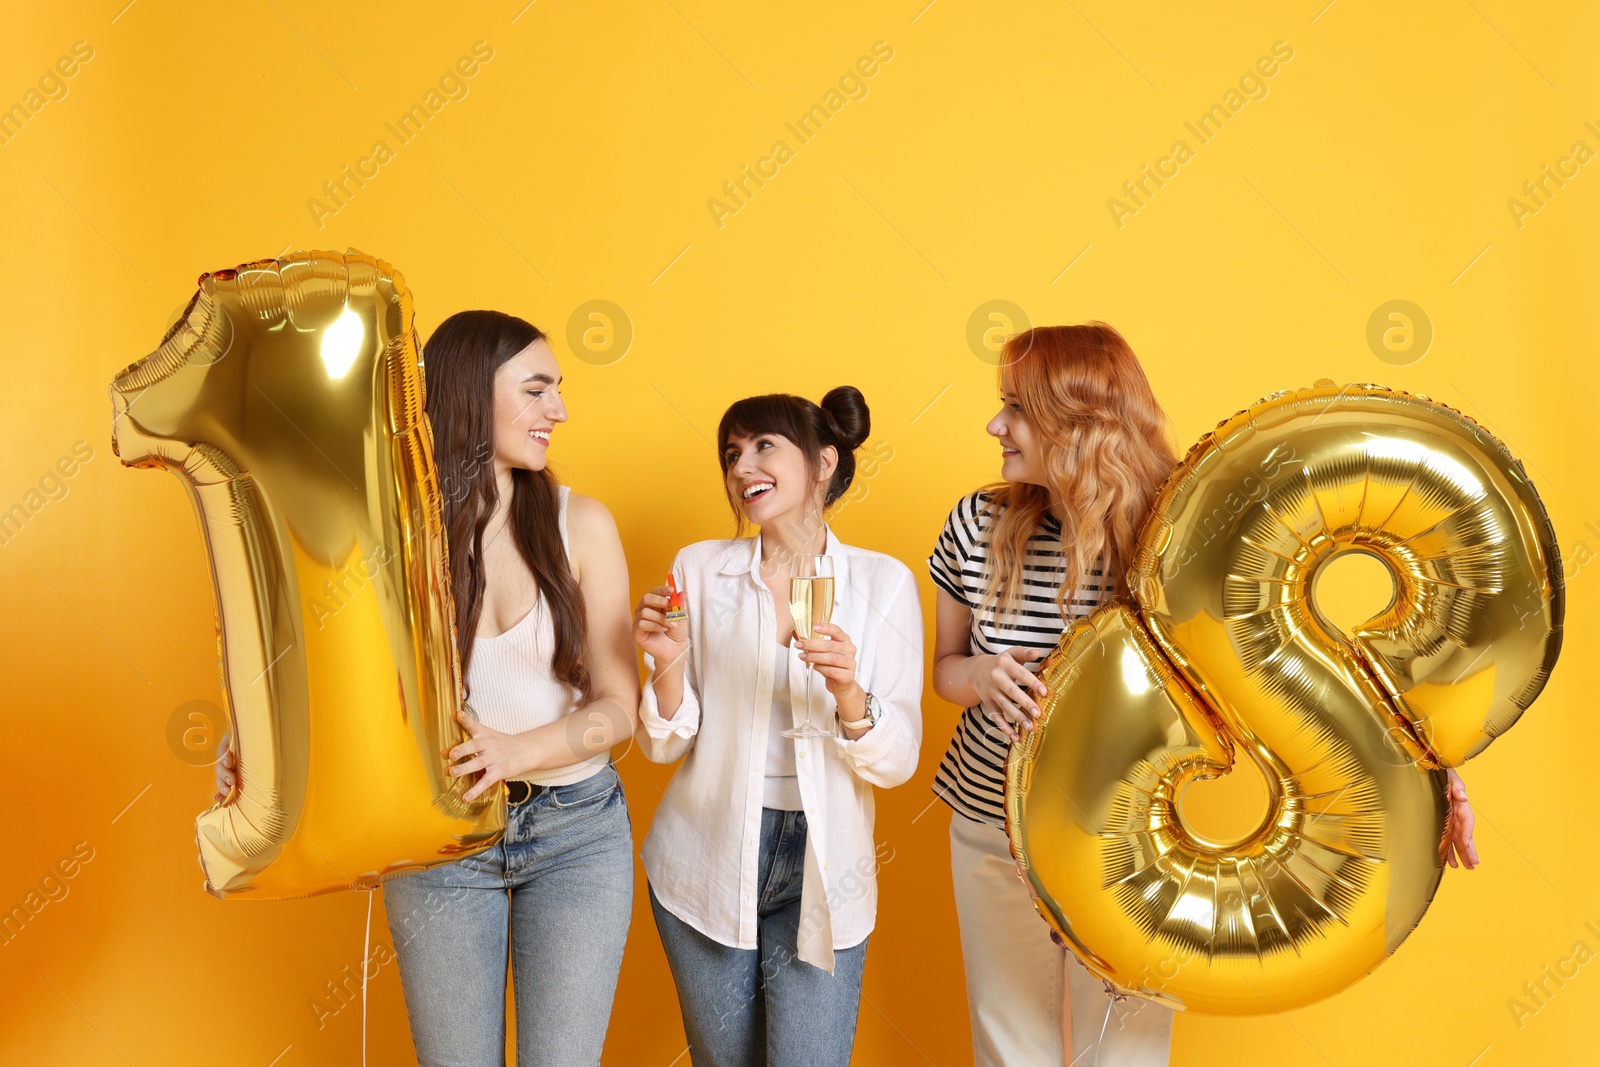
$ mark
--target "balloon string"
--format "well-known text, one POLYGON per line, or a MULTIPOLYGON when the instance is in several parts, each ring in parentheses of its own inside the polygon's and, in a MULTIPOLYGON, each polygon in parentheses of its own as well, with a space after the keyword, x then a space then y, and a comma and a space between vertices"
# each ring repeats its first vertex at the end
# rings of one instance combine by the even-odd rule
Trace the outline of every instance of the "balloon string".
POLYGON ((1106 1028, 1109 1022, 1109 1017, 1115 1002, 1111 994, 1108 985, 1107 990, 1107 1006, 1105 1019, 1103 1021, 1099 1037, 1097 1040, 1095 1051, 1094 1064, 1098 1067, 1100 1051, 1103 1046, 1103 1042, 1106 1028))
POLYGON ((368 900, 362 965, 362 1067, 366 1067, 367 1061, 367 987, 373 890, 367 890, 368 900))
MULTIPOLYGON (((1101 1022, 1101 1034, 1098 1041, 1094 1041, 1094 1064, 1099 1067, 1099 1051, 1106 1046, 1106 1026, 1110 1021, 1110 1008, 1118 1002, 1107 996, 1106 1001, 1106 1016, 1101 1022)), ((361 1067, 366 1067, 365 1061, 361 1067)))

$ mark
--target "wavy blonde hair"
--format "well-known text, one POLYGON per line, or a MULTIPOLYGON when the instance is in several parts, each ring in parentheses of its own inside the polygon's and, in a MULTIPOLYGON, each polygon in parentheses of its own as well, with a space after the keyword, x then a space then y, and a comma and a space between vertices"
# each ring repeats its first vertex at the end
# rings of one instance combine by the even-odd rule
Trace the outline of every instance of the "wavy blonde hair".
POLYGON ((1105 552, 1104 580, 1114 580, 1112 599, 1128 599, 1125 571, 1133 559, 1137 539, 1155 496, 1177 463, 1166 436, 1166 418, 1131 347, 1115 329, 1100 321, 1077 325, 1037 327, 1009 338, 1001 352, 1000 381, 1002 392, 1012 392, 1039 441, 1045 446, 1044 462, 1048 486, 1003 481, 984 486, 985 509, 992 516, 983 608, 997 604, 1002 615, 1015 611, 1021 602, 1027 544, 1044 522, 1052 501, 1061 517, 1061 545, 1065 563, 1055 600, 1064 619, 1070 602, 1100 552, 1105 552))

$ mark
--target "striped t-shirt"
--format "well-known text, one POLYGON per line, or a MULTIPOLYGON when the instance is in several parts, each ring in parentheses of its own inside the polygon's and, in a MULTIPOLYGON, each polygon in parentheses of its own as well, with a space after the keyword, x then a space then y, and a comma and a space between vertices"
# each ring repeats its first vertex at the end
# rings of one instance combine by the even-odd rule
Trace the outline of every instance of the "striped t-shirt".
MULTIPOLYGON (((1091 613, 1109 598, 1112 583, 1103 577, 1104 552, 1096 558, 1067 605, 1068 618, 1063 619, 1055 602, 1065 563, 1059 540, 1061 523, 1046 512, 1043 524, 1030 538, 1025 559, 1021 605, 1017 611, 997 619, 997 604, 980 611, 991 532, 997 516, 983 511, 988 498, 981 489, 960 499, 950 514, 928 561, 933 582, 971 610, 970 655, 994 654, 1008 647, 1052 649, 1076 620, 1091 613)), ((964 711, 934 779, 933 791, 958 813, 981 822, 1001 826, 1005 824, 1004 785, 1009 742, 978 705, 964 711)))

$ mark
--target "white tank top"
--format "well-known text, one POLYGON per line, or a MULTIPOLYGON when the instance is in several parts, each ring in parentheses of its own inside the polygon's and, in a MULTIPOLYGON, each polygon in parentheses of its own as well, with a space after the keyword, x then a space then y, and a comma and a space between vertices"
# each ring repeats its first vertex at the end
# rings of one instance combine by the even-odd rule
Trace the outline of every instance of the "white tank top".
MULTIPOLYGON (((568 684, 554 677, 550 669, 555 649, 553 623, 545 598, 541 595, 523 618, 498 636, 476 638, 468 671, 469 702, 483 724, 505 733, 522 733, 555 721, 577 709, 576 691, 568 684)), ((610 752, 602 752, 574 765, 530 773, 523 780, 546 785, 560 785, 582 780, 603 769, 610 761, 610 752)), ((567 522, 570 488, 562 485, 557 490, 560 537, 571 564, 567 522)), ((583 731, 579 727, 573 736, 581 738, 583 731)))
POLYGON ((775 651, 775 666, 766 754, 763 807, 784 810, 802 810, 803 804, 798 784, 796 762, 796 740, 783 736, 780 731, 788 728, 794 723, 788 676, 790 660, 795 654, 789 647, 774 643, 769 651, 775 651))

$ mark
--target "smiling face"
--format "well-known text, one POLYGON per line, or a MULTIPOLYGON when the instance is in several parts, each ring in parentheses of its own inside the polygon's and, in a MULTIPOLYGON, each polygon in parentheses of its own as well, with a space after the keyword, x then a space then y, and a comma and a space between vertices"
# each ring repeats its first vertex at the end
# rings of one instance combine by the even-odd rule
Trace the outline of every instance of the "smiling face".
POLYGON ((551 432, 556 424, 567 421, 567 413, 559 392, 561 376, 554 354, 544 340, 539 339, 509 359, 496 370, 494 382, 494 446, 496 466, 502 468, 521 468, 535 471, 544 470, 551 432))
POLYGON ((815 478, 807 468, 805 453, 787 437, 776 433, 764 433, 748 436, 730 433, 724 455, 727 492, 742 510, 747 521, 763 527, 781 518, 799 517, 814 509, 820 510, 823 492, 834 471, 837 453, 830 445, 822 449, 820 466, 815 478))
POLYGON ((1048 485, 1043 451, 1046 445, 1036 434, 1018 402, 1011 383, 1007 377, 1001 383, 1002 403, 1001 409, 987 424, 986 431, 998 440, 1002 449, 1001 477, 1008 482, 1048 485))

